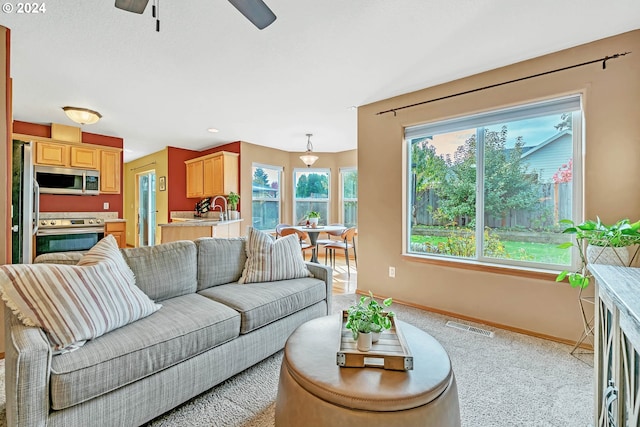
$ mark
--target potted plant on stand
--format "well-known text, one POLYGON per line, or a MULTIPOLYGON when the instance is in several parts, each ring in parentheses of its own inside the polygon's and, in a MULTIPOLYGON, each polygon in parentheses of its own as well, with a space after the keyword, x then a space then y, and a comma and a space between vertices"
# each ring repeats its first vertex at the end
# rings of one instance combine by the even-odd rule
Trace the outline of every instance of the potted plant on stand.
POLYGON ((387 298, 380 304, 375 300, 371 291, 368 296, 362 296, 357 304, 350 306, 347 311, 347 322, 344 326, 352 332, 353 339, 357 341, 357 349, 364 352, 369 351, 373 342, 378 340, 372 336, 375 334, 379 334, 385 330, 391 328, 391 322, 390 318, 394 316, 394 312, 384 312, 384 307, 389 307, 392 303, 392 298, 387 298))
POLYGON ((318 222, 320 218, 320 213, 316 211, 310 211, 307 215, 307 217, 309 221, 309 225, 314 228, 318 227, 318 222))
POLYGON ((239 204, 240 197, 237 193, 233 192, 230 192, 228 196, 227 195, 229 214, 229 219, 234 220, 240 219, 239 218, 239 214, 237 210, 238 202, 239 204))
POLYGON ((577 247, 581 260, 580 268, 576 272, 563 271, 557 276, 556 281, 561 281, 566 277, 572 286, 586 288, 590 282, 586 268, 588 263, 595 263, 628 266, 632 260, 630 258, 629 247, 640 243, 640 221, 632 223, 627 219, 622 219, 611 225, 607 225, 601 222, 598 216, 596 221, 588 220, 576 225, 572 220, 563 220, 559 222, 568 226, 562 232, 576 235, 576 243, 569 242, 559 245, 560 248, 577 247))

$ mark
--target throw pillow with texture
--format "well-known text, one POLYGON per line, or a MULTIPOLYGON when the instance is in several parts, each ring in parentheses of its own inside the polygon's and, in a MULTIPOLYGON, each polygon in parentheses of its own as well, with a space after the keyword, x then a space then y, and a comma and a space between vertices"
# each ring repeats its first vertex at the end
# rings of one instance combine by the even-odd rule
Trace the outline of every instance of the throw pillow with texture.
POLYGON ((238 283, 252 283, 273 281, 308 277, 312 277, 303 259, 300 245, 297 235, 291 235, 275 240, 270 235, 250 227, 248 233, 246 247, 247 260, 241 277, 238 283))
POLYGON ((100 336, 110 331, 147 316, 158 310, 161 306, 150 300, 135 284, 135 276, 122 256, 113 235, 108 235, 81 258, 77 265, 39 264, 17 264, 0 266, 0 291, 6 304, 26 326, 35 326, 43 329, 54 350, 72 350, 82 345, 86 341, 100 336))

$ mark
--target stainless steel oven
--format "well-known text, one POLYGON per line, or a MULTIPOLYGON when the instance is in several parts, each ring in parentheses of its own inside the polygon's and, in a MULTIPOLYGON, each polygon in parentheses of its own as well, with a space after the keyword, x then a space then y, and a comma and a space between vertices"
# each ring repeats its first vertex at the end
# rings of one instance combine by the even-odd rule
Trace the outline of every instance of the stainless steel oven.
POLYGON ((35 239, 35 256, 48 253, 71 251, 84 251, 88 250, 104 237, 104 224, 102 220, 98 218, 51 218, 39 220, 38 229, 35 239))

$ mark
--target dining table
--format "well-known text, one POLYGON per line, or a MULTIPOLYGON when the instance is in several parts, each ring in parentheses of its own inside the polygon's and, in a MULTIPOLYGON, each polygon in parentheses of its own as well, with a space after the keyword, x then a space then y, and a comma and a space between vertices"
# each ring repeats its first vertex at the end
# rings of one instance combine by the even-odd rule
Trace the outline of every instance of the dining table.
POLYGON ((345 226, 337 225, 319 225, 315 227, 309 226, 303 225, 305 226, 295 226, 291 227, 291 228, 308 233, 310 242, 313 248, 310 262, 318 263, 317 253, 318 253, 317 241, 320 233, 327 232, 343 231, 347 228, 345 226))

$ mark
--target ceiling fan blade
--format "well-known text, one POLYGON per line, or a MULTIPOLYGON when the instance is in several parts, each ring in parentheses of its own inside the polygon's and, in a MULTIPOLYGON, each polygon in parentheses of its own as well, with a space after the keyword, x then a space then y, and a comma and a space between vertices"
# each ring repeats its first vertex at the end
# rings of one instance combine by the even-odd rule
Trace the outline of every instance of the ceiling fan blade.
POLYGON ((142 14, 144 11, 148 3, 148 0, 115 0, 115 6, 126 11, 142 14))
POLYGON ((276 16, 266 4, 261 0, 229 0, 229 2, 260 30, 264 29, 276 20, 276 16))

